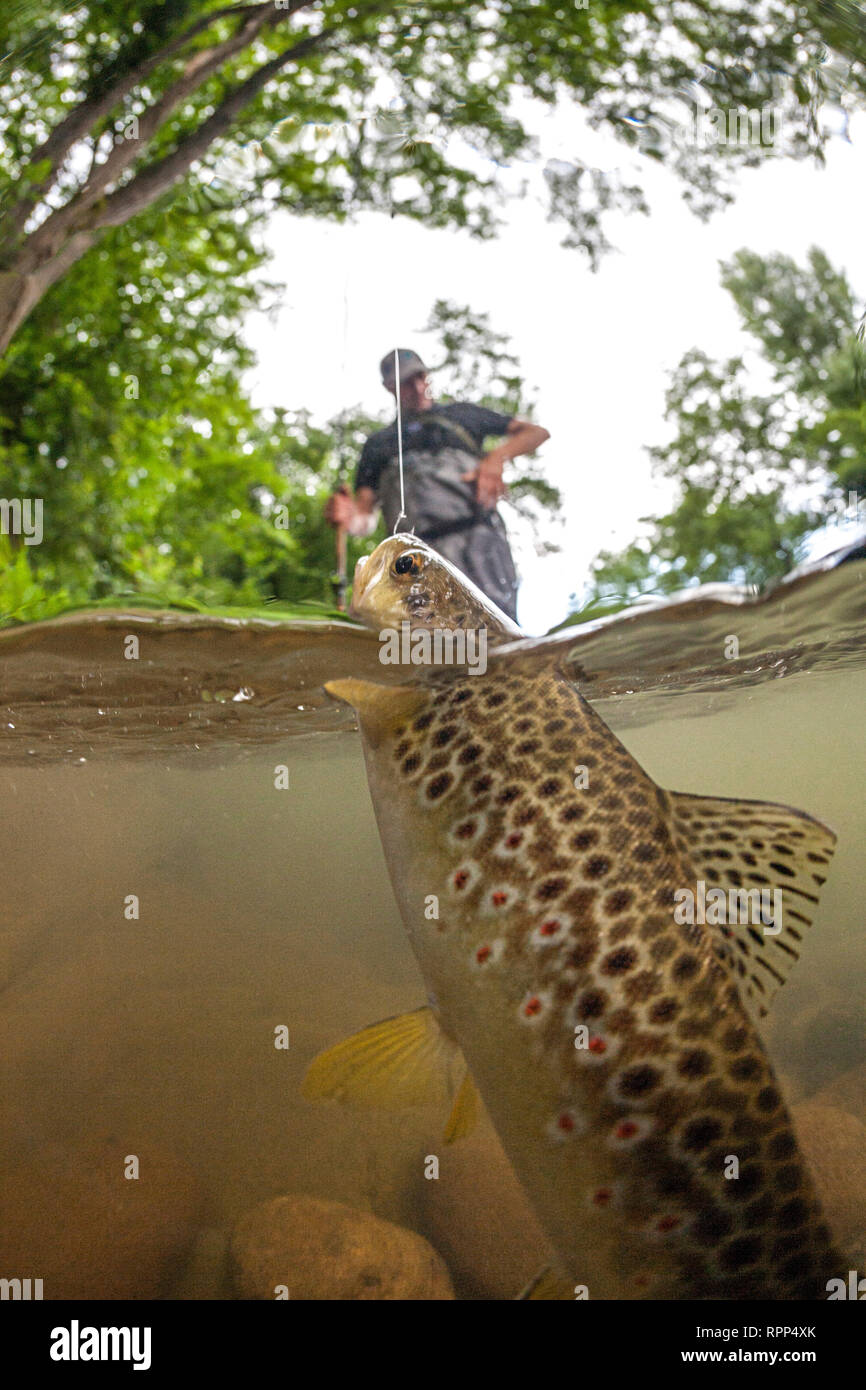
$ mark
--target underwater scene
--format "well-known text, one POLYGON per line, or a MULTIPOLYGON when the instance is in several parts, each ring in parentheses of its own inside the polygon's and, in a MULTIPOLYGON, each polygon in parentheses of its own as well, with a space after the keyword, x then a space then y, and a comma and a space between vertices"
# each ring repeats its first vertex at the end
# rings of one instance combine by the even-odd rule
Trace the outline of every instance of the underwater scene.
MULTIPOLYGON (((2 633, 2 908, 0 1246, 3 1268, 43 1278, 46 1297, 65 1299, 502 1299, 575 1295, 530 1290, 543 1269, 563 1267, 554 1203, 520 1179, 522 1084, 503 1034, 498 1078, 478 1054, 480 1102, 459 1112, 460 1072, 447 1056, 439 1085, 422 1083, 424 1044, 390 1093, 386 1076, 400 1071, 401 1042, 380 1044, 378 1068, 356 1058, 332 1098, 303 1094, 313 1059, 378 1021, 416 1015, 431 989, 401 922, 371 802, 355 711, 322 687, 406 680, 406 667, 383 667, 377 636, 349 623, 282 623, 117 609, 66 616, 2 633), (370 1095, 351 1079, 368 1067, 370 1095)), ((845 1269, 863 1268, 866 1227, 866 1043, 860 878, 864 844, 864 552, 855 546, 793 576, 760 602, 720 585, 493 655, 477 688, 503 689, 523 649, 554 644, 569 658, 574 686, 655 785, 679 792, 781 803, 826 823, 838 836, 817 906, 790 977, 758 1028, 845 1269)), ((694 1297, 664 1273, 665 1239, 629 1229, 593 1270, 588 1297, 641 1297, 658 1273, 666 1297, 694 1297), (604 1287, 608 1266, 622 1282, 604 1287)), ((600 1180, 592 1148, 612 1152, 592 1130, 601 1092, 585 1092, 589 1132, 573 1156, 583 1197, 568 1206, 573 1282, 600 1239, 591 1200, 628 1176, 600 1180)), ((705 1214, 673 1180, 659 1210, 699 1224, 705 1214)), ((693 1085, 682 1112, 696 1146, 707 1093, 693 1085)), ((650 1126, 654 1113, 636 1097, 619 1128, 650 1126)), ((788 1162, 770 1193, 778 1211, 797 1177, 788 1162)), ((632 869, 615 861, 607 886, 621 890, 632 869)), ((720 996, 710 1007, 711 1028, 723 1028, 727 1006, 720 996)), ((720 1296, 755 1297, 747 1281, 720 1296)), ((517 751, 505 774, 521 775, 517 751)), ((601 1010, 590 1032, 606 1034, 601 1010)), ((586 985, 578 972, 567 999, 586 985)), ((635 903, 642 922, 652 903, 635 903)))

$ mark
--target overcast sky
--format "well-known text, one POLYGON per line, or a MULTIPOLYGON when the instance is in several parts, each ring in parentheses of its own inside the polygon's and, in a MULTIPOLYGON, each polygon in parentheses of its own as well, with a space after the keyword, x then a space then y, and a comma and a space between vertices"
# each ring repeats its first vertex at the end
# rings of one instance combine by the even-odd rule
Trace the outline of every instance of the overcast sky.
MULTIPOLYGON (((464 232, 435 230, 383 214, 366 213, 345 227, 277 214, 269 231, 274 275, 288 286, 276 320, 251 314, 246 330, 259 362, 246 380, 256 406, 307 407, 321 423, 348 404, 379 412, 390 404, 378 379, 377 361, 396 344, 436 353, 421 331, 435 298, 447 298, 489 314, 492 328, 508 335, 537 403, 534 417, 552 433, 538 455, 547 475, 563 492, 562 524, 551 524, 548 535, 563 547, 559 555, 538 558, 520 525, 511 528, 521 579, 519 619, 529 632, 542 632, 567 614, 570 594, 582 595, 590 562, 600 549, 622 546, 636 537, 639 517, 667 509, 670 485, 653 479, 644 446, 665 440, 664 395, 670 372, 692 345, 719 357, 740 351, 750 341, 740 332, 733 302, 719 284, 718 263, 743 246, 762 254, 780 251, 801 260, 814 243, 847 272, 857 294, 866 295, 862 217, 857 213, 866 180, 866 116, 851 121, 850 144, 838 137, 830 143, 825 167, 779 160, 740 175, 734 207, 702 224, 685 207, 677 180, 643 159, 639 165, 653 215, 613 216, 605 226, 616 247, 594 274, 580 252, 562 249, 563 226, 547 221, 543 203, 532 195, 507 207, 507 224, 495 241, 477 242, 464 232)), ((545 159, 586 153, 586 135, 575 141, 576 112, 560 111, 537 124, 545 159)), ((611 137, 593 134, 590 161, 602 167, 636 168, 633 154, 611 137)))

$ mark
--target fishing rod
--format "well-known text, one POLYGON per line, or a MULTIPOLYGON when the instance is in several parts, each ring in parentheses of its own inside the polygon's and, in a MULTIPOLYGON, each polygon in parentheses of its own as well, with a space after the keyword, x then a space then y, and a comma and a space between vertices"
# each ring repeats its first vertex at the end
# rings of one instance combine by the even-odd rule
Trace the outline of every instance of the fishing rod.
MULTIPOLYGON (((338 611, 346 612, 347 566, 347 528, 341 524, 335 529, 336 569, 331 579, 335 605, 338 611)), ((349 496, 349 490, 345 481, 345 461, 344 444, 345 424, 343 412, 338 419, 337 440, 337 465, 335 493, 349 496)))

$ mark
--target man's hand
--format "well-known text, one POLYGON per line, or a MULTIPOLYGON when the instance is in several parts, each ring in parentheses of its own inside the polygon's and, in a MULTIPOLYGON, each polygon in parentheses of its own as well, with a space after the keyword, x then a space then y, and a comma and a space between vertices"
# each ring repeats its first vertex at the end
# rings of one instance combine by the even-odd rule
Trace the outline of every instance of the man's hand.
POLYGON ((506 440, 480 460, 476 468, 462 477, 466 481, 476 481, 476 499, 482 506, 493 508, 508 490, 503 480, 503 468, 506 461, 524 454, 531 453, 550 437, 548 430, 516 417, 509 422, 506 440))
POLYGON ((341 527, 348 530, 355 516, 355 505, 348 488, 342 484, 328 500, 325 506, 324 513, 325 520, 334 527, 341 527))
POLYGON ((375 529, 377 518, 377 506, 375 493, 371 488, 363 486, 352 496, 348 487, 344 484, 338 487, 336 491, 325 504, 324 513, 325 520, 337 528, 341 528, 350 534, 359 537, 366 537, 375 529))
POLYGON ((508 490, 503 480, 503 468, 504 462, 500 449, 494 449, 479 460, 477 467, 463 476, 463 480, 468 482, 476 481, 476 498, 481 507, 494 508, 508 490))

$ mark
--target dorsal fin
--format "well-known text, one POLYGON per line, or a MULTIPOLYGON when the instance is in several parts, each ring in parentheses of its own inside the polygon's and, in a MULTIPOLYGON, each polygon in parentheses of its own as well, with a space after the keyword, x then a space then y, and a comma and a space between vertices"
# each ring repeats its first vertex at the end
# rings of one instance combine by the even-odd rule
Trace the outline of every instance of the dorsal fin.
POLYGON ((781 892, 781 930, 766 932, 761 922, 716 924, 705 923, 717 956, 732 970, 746 1006, 759 1016, 766 1013, 771 1000, 798 959, 805 932, 811 924, 836 840, 836 834, 821 822, 800 811, 774 803, 666 792, 675 840, 680 851, 708 887, 749 891, 781 892))

